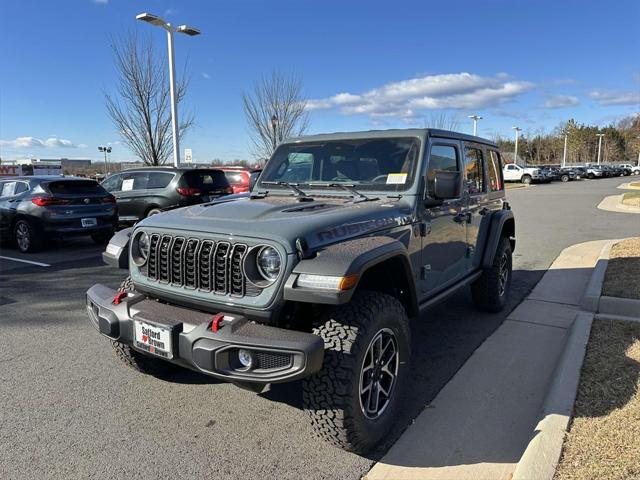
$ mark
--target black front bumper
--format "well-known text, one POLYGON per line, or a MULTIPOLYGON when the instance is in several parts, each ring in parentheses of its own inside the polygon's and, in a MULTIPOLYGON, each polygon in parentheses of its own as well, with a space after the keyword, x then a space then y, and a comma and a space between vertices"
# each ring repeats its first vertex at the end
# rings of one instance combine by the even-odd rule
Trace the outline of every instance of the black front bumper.
POLYGON ((130 292, 117 304, 113 303, 116 291, 98 283, 89 289, 86 296, 87 310, 92 325, 101 333, 111 339, 130 346, 144 354, 152 356, 135 341, 134 321, 157 326, 170 331, 173 348, 173 358, 157 357, 159 361, 169 361, 230 382, 246 382, 263 384, 289 382, 313 374, 321 368, 324 354, 323 340, 317 335, 252 323, 242 316, 234 314, 227 314, 215 333, 212 329, 212 314, 160 303, 149 299, 135 292, 130 292), (239 349, 249 350, 256 361, 250 369, 242 368, 236 360, 239 349))

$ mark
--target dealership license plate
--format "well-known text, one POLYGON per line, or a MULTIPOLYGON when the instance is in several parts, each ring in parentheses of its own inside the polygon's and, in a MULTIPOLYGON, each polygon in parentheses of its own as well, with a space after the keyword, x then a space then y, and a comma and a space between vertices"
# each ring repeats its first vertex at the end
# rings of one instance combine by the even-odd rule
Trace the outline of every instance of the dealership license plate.
POLYGON ((81 222, 82 227, 93 227, 97 225, 97 219, 95 218, 83 218, 82 217, 81 222))
POLYGON ((171 331, 168 329, 149 324, 144 322, 134 321, 135 335, 135 346, 148 352, 169 359, 173 358, 171 331))

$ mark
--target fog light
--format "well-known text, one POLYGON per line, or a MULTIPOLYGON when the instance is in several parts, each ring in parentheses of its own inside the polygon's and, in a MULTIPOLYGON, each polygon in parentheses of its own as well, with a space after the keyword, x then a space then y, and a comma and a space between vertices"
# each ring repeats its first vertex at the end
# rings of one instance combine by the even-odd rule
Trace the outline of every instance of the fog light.
POLYGON ((251 351, 242 349, 241 349, 239 350, 238 351, 238 359, 240 363, 243 367, 248 369, 252 366, 253 362, 253 357, 251 351))

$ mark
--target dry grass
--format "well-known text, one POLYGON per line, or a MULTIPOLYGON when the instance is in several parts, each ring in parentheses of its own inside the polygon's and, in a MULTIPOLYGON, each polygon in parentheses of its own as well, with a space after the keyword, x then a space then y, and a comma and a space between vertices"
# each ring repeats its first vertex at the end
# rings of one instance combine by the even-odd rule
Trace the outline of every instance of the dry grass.
POLYGON ((593 325, 583 367, 570 430, 566 437, 561 460, 555 475, 555 480, 605 480, 640 479, 640 323, 598 320, 593 325))
POLYGON ((640 237, 635 237, 615 244, 612 248, 605 276, 602 290, 602 294, 608 296, 624 298, 640 299, 640 237))
POLYGON ((640 193, 636 192, 630 192, 623 194, 622 203, 625 205, 629 206, 640 207, 640 193))

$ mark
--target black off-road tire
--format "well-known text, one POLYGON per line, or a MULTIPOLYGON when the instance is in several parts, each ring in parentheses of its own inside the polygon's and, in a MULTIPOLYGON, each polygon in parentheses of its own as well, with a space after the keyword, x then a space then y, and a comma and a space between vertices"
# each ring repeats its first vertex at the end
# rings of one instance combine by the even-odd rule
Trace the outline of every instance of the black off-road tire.
POLYGON ((510 241, 507 237, 502 237, 498 245, 493 264, 490 268, 485 269, 480 277, 471 284, 471 290, 473 302, 479 309, 491 312, 500 312, 506 304, 508 297, 512 275, 512 253, 510 241), (506 279, 502 276, 506 267, 506 279))
POLYGON ((324 338, 325 354, 322 370, 303 380, 303 402, 316 434, 323 439, 347 451, 363 454, 370 450, 385 437, 394 425, 402 404, 403 391, 407 384, 410 364, 410 334, 409 321, 403 305, 393 296, 377 292, 362 291, 356 293, 350 303, 331 309, 316 325, 312 332, 324 338), (394 334, 399 354, 396 380, 386 407, 379 417, 371 419, 364 414, 360 396, 360 378, 366 354, 371 342, 381 332, 394 334))
POLYGON ((530 185, 532 182, 532 178, 530 175, 526 174, 521 177, 521 183, 525 184, 526 185, 530 185))
MULTIPOLYGON (((111 341, 114 353, 119 360, 129 367, 139 372, 159 377, 168 377, 180 370, 180 367, 160 359, 156 359, 138 352, 129 346, 115 341, 111 341)), ((118 291, 134 291, 134 286, 131 277, 127 277, 121 284, 118 291)))

